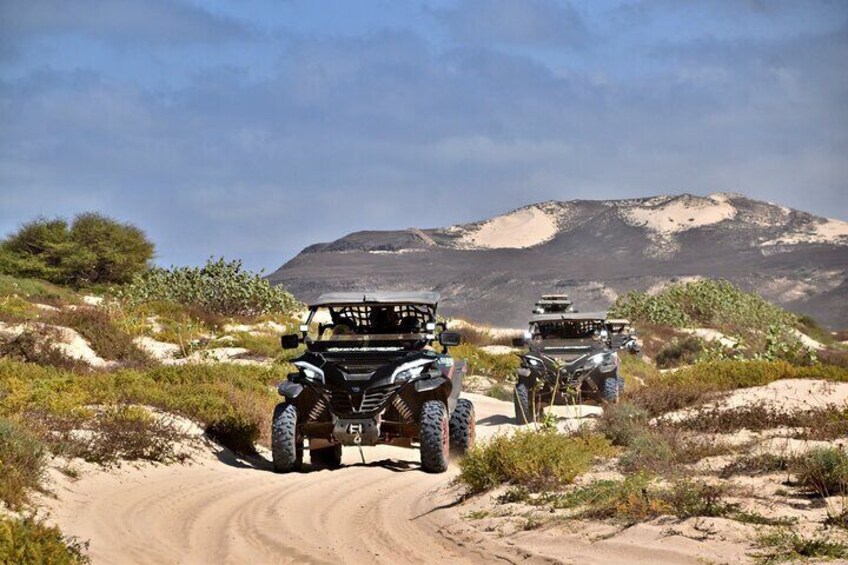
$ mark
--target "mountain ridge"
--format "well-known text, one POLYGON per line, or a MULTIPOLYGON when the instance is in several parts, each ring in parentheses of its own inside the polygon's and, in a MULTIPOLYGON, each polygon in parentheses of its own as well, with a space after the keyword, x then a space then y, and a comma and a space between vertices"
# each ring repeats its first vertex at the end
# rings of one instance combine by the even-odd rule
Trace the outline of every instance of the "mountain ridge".
POLYGON ((272 283, 282 283, 299 298, 308 302, 324 291, 369 288, 431 288, 442 291, 445 313, 495 325, 522 325, 536 296, 554 290, 572 292, 580 309, 606 308, 619 294, 691 277, 725 278, 798 312, 811 314, 830 326, 848 325, 848 223, 749 198, 739 193, 716 193, 705 196, 685 194, 614 200, 554 200, 526 205, 496 217, 440 228, 354 232, 331 242, 313 244, 269 276, 272 283))

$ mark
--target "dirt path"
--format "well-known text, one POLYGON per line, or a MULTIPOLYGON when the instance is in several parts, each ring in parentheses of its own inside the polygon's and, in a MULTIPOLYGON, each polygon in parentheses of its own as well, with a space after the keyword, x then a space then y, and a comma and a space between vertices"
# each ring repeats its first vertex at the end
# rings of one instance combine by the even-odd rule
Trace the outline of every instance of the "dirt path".
MULTIPOLYGON (((93 466, 77 481, 58 476, 53 489, 55 496, 42 501, 63 532, 90 541, 89 551, 93 564, 206 564, 216 563, 378 564, 423 563, 433 564, 549 563, 697 563, 697 556, 704 553, 705 544, 682 538, 670 539, 659 528, 633 529, 600 542, 595 536, 557 529, 523 532, 504 537, 484 532, 461 517, 472 509, 458 503, 458 491, 450 485, 458 470, 453 465, 447 474, 433 475, 420 472, 417 450, 380 446, 365 449, 366 465, 355 449, 345 449, 343 468, 282 475, 272 474, 268 460, 240 461, 225 450, 215 454, 204 448, 189 465, 126 466, 109 472, 93 466)), ((512 428, 512 404, 469 393, 477 408, 479 438, 484 438, 512 428)), ((584 407, 582 414, 597 412, 598 408, 584 407)), ((569 417, 562 425, 580 421, 569 417)))
MULTIPOLYGON (((92 470, 76 481, 61 480, 54 488, 57 498, 45 502, 57 524, 67 533, 89 541, 92 563, 265 563, 358 564, 422 562, 435 563, 534 562, 524 552, 467 531, 457 534, 458 516, 449 510, 457 495, 447 487, 458 470, 452 467, 447 474, 431 475, 419 471, 417 450, 383 446, 364 449, 367 463, 363 465, 356 449, 345 449, 343 468, 333 471, 324 470, 282 475, 271 473, 267 461, 242 462, 223 451, 216 456, 201 455, 188 465, 125 467, 116 471, 92 470)), ((483 438, 511 426, 512 404, 474 395, 483 438)))

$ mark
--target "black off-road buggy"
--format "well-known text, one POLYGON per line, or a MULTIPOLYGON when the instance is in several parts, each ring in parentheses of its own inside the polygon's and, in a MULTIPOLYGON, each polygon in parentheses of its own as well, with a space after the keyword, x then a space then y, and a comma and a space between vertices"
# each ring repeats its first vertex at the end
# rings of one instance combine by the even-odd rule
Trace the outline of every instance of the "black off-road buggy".
POLYGON ((623 389, 623 380, 619 373, 619 359, 616 350, 612 347, 605 319, 606 313, 589 313, 536 314, 531 318, 529 330, 525 336, 514 341, 514 345, 521 347, 528 346, 528 351, 520 355, 521 361, 514 393, 514 400, 517 423, 522 424, 534 421, 545 406, 568 403, 577 398, 585 398, 605 402, 616 402, 623 389))
POLYGON ((460 344, 460 336, 435 321, 439 294, 431 292, 326 293, 310 306, 308 318, 300 328, 301 334, 282 336, 283 348, 295 348, 304 342, 307 351, 292 362, 299 369, 279 385, 279 393, 286 399, 275 408, 272 427, 273 468, 279 473, 300 469, 303 459, 304 441, 308 441, 312 466, 340 467, 343 446, 365 446, 389 444, 420 448, 422 470, 441 473, 447 469, 450 453, 464 454, 475 442, 475 419, 473 403, 459 397, 466 366, 448 355, 448 347, 460 344), (437 333, 441 352, 431 349, 437 333))
POLYGON ((533 314, 558 313, 574 312, 573 303, 567 294, 545 294, 534 304, 533 314))

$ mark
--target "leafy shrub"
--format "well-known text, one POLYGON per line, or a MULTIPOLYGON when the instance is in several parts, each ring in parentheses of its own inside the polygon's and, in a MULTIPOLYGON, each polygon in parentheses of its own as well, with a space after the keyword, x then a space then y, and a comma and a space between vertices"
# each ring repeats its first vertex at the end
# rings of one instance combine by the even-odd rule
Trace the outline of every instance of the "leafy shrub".
POLYGON ((580 474, 586 471, 596 458, 613 455, 614 450, 608 441, 597 435, 581 436, 570 436, 551 431, 522 430, 510 435, 498 436, 473 448, 460 462, 459 481, 464 484, 473 492, 481 492, 506 483, 523 486, 534 491, 559 487, 569 484, 580 474))
POLYGON ((838 447, 812 449, 804 455, 795 458, 791 466, 791 470, 795 475, 799 485, 820 496, 825 497, 843 494, 848 494, 848 454, 838 447))
POLYGON ((773 324, 784 325, 795 325, 795 316, 770 303, 754 292, 745 292, 726 280, 707 280, 671 285, 655 295, 634 291, 619 297, 612 309, 613 315, 626 317, 634 321, 641 321, 677 327, 700 326, 720 328, 729 326, 742 328, 751 326, 763 329, 773 324))
POLYGON ((23 225, 18 231, 3 242, 0 257, 0 270, 9 275, 42 279, 59 284, 82 286, 94 284, 120 284, 128 282, 136 275, 145 270, 154 253, 154 246, 140 229, 129 224, 124 224, 95 213, 85 213, 75 217, 71 225, 64 219, 38 219, 23 225))
POLYGON ((196 307, 222 316, 252 316, 277 313, 287 313, 299 307, 298 301, 280 286, 272 286, 258 273, 243 270, 241 260, 227 262, 222 258, 218 260, 209 259, 204 267, 172 267, 168 269, 152 269, 136 277, 130 285, 121 291, 121 295, 131 305, 160 301, 167 301, 196 307))
POLYGON ((46 564, 55 565, 77 565, 90 562, 85 553, 88 544, 79 542, 76 538, 64 537, 58 528, 46 525, 41 521, 31 516, 20 518, 0 516, 0 563, 12 565, 46 564))
POLYGON ((0 418, 0 500, 12 508, 18 508, 27 500, 27 489, 34 489, 39 486, 44 471, 46 454, 43 445, 35 435, 14 421, 6 418, 0 418))
POLYGON ((791 330, 799 324, 796 316, 770 303, 754 292, 745 292, 726 280, 703 280, 668 286, 656 295, 633 291, 619 297, 611 310, 612 315, 627 317, 636 322, 658 326, 715 328, 727 334, 741 337, 748 355, 758 355, 765 360, 783 359, 808 363, 807 351, 791 330))

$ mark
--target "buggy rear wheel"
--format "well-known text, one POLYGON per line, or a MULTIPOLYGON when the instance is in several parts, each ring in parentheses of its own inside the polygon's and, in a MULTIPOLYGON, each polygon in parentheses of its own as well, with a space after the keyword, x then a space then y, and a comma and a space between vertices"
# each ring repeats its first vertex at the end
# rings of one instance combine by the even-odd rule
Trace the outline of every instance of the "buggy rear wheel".
POLYGON ((603 400, 609 403, 614 403, 618 402, 623 391, 624 387, 624 379, 616 371, 613 375, 604 379, 603 388, 603 400))
POLYGON ((475 411, 473 403, 467 399, 459 399, 449 422, 450 443, 451 453, 458 455, 464 455, 467 451, 473 447, 476 439, 476 430, 475 411))
POLYGON ((448 467, 450 448, 449 422, 446 405, 442 401, 434 400, 429 400, 423 403, 420 421, 420 453, 422 470, 432 473, 440 473, 446 471, 448 467))
POLYGON ((301 467, 303 456, 303 440, 297 434, 297 412, 294 404, 284 403, 278 404, 275 408, 272 423, 271 440, 273 467, 275 472, 284 473, 296 470, 301 467))
POLYGON ((333 446, 314 450, 310 450, 310 460, 313 466, 332 469, 340 467, 342 458, 342 446, 338 444, 333 446))

